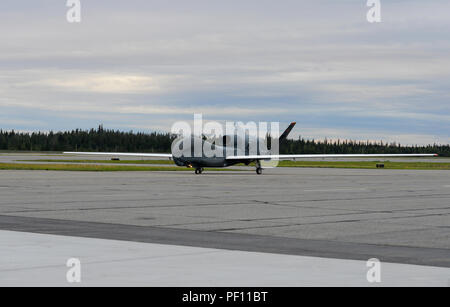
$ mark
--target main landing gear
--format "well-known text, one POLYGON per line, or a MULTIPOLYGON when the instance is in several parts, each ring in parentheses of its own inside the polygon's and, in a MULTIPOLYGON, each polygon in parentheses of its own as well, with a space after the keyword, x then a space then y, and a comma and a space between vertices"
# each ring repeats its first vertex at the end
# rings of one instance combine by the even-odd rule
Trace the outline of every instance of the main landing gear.
POLYGON ((259 176, 260 175, 262 174, 262 170, 263 170, 261 166, 261 164, 259 160, 258 160, 255 162, 256 166, 256 172, 259 176))
POLYGON ((202 174, 202 173, 204 169, 202 168, 196 168, 195 170, 195 174, 202 174))

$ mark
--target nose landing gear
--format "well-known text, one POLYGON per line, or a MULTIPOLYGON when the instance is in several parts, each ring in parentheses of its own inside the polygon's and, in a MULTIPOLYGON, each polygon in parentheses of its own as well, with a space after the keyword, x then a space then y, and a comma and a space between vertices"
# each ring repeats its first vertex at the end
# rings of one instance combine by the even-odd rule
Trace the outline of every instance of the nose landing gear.
POLYGON ((195 174, 202 174, 202 173, 204 169, 202 168, 196 168, 195 170, 195 174))

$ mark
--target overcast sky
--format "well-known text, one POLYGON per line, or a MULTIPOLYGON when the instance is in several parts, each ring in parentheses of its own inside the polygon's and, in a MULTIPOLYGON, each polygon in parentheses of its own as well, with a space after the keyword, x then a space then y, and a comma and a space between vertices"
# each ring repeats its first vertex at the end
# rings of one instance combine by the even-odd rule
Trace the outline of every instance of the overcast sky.
POLYGON ((106 128, 140 131, 169 131, 172 124, 179 120, 192 120, 194 113, 203 113, 205 120, 236 121, 280 121, 283 128, 291 121, 298 121, 294 136, 317 138, 399 141, 405 144, 450 143, 450 0, 382 0, 381 23, 368 23, 366 0, 273 1, 261 0, 180 0, 148 1, 82 0, 82 22, 78 24, 66 22, 66 0, 0 0, 0 128, 27 131, 67 130, 77 128, 91 128, 103 123, 106 128))

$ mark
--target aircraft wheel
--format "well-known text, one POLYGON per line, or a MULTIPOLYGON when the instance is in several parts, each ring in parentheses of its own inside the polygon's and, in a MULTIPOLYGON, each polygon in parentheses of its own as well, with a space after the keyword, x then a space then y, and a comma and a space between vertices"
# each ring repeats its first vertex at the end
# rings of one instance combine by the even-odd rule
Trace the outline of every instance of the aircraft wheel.
POLYGON ((202 174, 203 170, 203 168, 199 168, 195 169, 195 174, 202 174))
POLYGON ((262 168, 258 167, 257 169, 256 167, 256 173, 259 175, 263 174, 262 173, 262 168))

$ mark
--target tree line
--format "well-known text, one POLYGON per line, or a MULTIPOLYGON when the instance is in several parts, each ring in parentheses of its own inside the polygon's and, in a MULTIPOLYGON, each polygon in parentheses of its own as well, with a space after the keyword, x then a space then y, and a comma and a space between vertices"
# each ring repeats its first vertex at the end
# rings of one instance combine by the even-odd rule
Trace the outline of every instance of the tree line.
MULTIPOLYGON (((175 137, 169 133, 157 133, 127 132, 105 129, 100 125, 97 129, 83 130, 79 129, 63 132, 36 132, 30 133, 0 130, 0 150, 19 151, 95 151, 118 152, 151 152, 169 153, 171 149, 171 144, 175 137)), ((321 153, 328 154, 355 154, 362 153, 366 154, 403 153, 437 153, 442 156, 450 156, 450 144, 444 145, 437 144, 429 145, 403 146, 398 143, 390 143, 361 141, 341 140, 336 141, 305 139, 300 137, 296 139, 287 139, 280 144, 280 153, 284 154, 303 153, 317 154, 321 153)))
POLYGON ((119 152, 158 152, 162 153, 166 152, 170 152, 171 144, 174 137, 167 133, 144 133, 124 132, 104 129, 101 125, 97 129, 83 130, 79 129, 63 132, 47 132, 19 133, 12 131, 4 131, 0 130, 0 150, 39 151, 96 151, 119 152))

